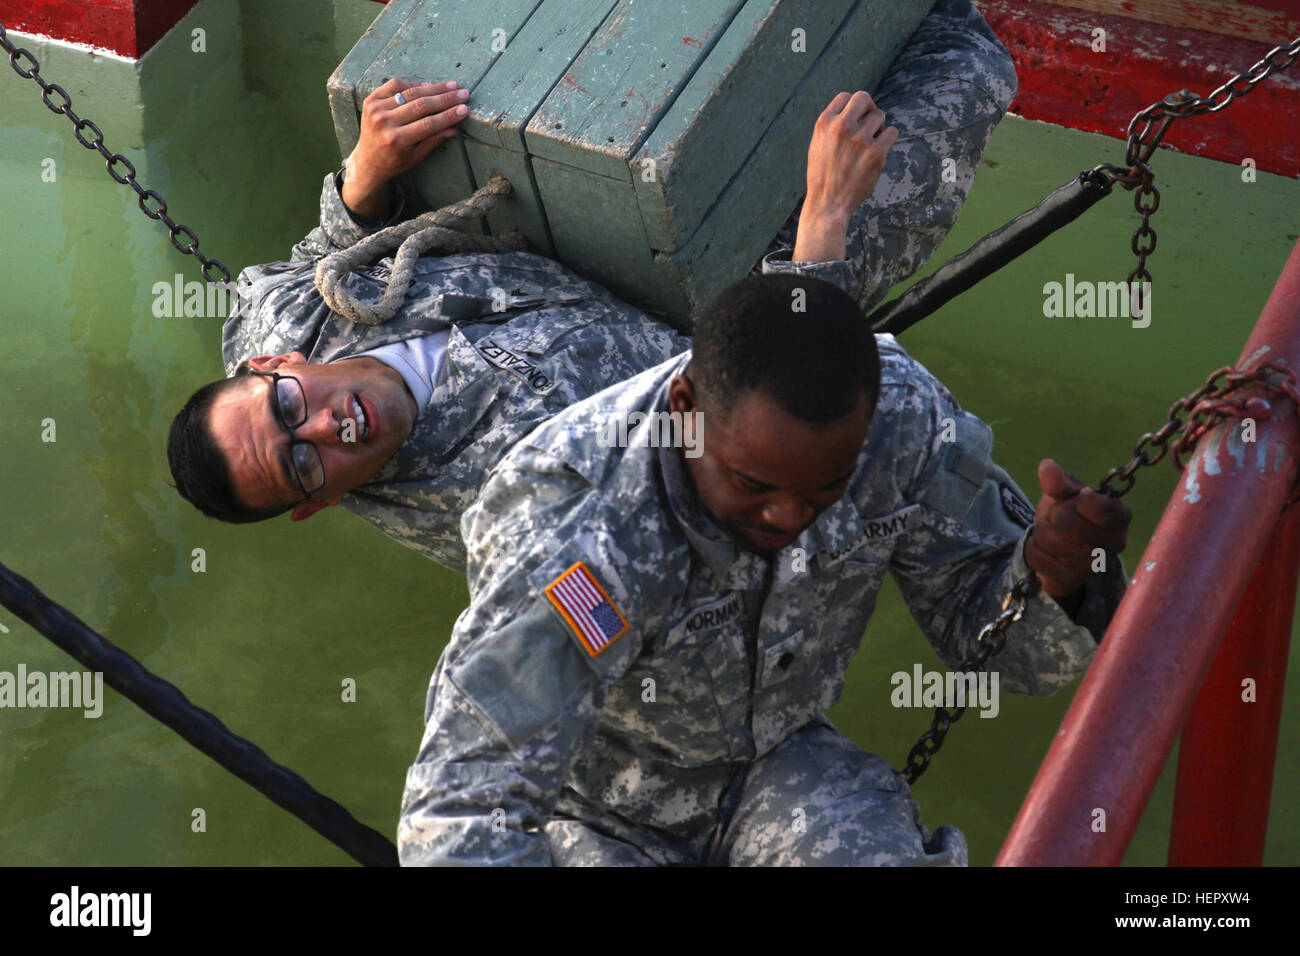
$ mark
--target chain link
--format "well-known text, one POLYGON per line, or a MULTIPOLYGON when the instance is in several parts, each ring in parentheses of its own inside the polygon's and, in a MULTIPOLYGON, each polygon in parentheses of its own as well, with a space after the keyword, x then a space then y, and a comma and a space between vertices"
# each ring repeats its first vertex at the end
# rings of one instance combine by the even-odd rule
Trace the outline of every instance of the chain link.
MULTIPOLYGON (((1015 583, 1004 600, 1001 613, 982 628, 977 638, 977 652, 954 669, 958 673, 969 673, 981 669, 987 660, 1001 652, 1005 645, 1007 629, 1022 617, 1030 599, 1037 593, 1041 586, 1036 575, 1031 575, 1015 583)), ((923 733, 909 752, 903 773, 910 786, 927 769, 933 756, 941 748, 950 726, 963 716, 967 708, 964 702, 949 710, 944 707, 937 707, 930 729, 923 733)))
POLYGON ((1157 431, 1144 434, 1134 446, 1134 457, 1125 465, 1111 469, 1099 485, 1099 492, 1115 497, 1124 495, 1134 484, 1134 474, 1139 468, 1154 465, 1170 454, 1178 470, 1183 470, 1185 457, 1191 454, 1200 438, 1222 418, 1267 418, 1271 413, 1271 405, 1261 396, 1231 397, 1232 393, 1252 383, 1281 396, 1289 398, 1300 406, 1300 397, 1295 390, 1293 373, 1283 367, 1265 364, 1250 372, 1242 372, 1230 366, 1215 371, 1197 391, 1175 402, 1170 409, 1167 422, 1157 431), (1147 452, 1154 448, 1154 457, 1147 452), (1186 422, 1181 416, 1187 412, 1186 422))
POLYGON ((1145 262, 1156 248, 1157 236, 1149 221, 1159 207, 1160 198, 1149 163, 1157 147, 1175 120, 1217 112, 1225 108, 1275 72, 1288 68, 1300 55, 1300 37, 1287 44, 1277 46, 1256 64, 1228 80, 1207 97, 1200 97, 1185 89, 1172 93, 1135 114, 1127 128, 1127 141, 1124 168, 1103 162, 1087 175, 1100 175, 1135 192, 1134 205, 1142 219, 1132 238, 1131 248, 1138 261, 1128 277, 1129 288, 1135 290, 1134 314, 1145 314, 1148 286, 1153 280, 1145 262))
MULTIPOLYGON (((1275 47, 1266 56, 1251 67, 1228 80, 1207 97, 1199 97, 1183 90, 1147 107, 1134 116, 1128 127, 1128 148, 1126 154, 1126 164, 1132 166, 1138 157, 1137 148, 1144 144, 1154 123, 1166 117, 1177 119, 1217 112, 1227 107, 1239 97, 1245 95, 1274 72, 1286 69, 1300 56, 1300 37, 1289 43, 1275 47)), ((1166 125, 1152 143, 1144 159, 1150 159, 1150 152, 1166 130, 1166 125)))
MULTIPOLYGON (((1167 421, 1158 431, 1145 433, 1134 446, 1134 456, 1127 465, 1111 469, 1097 487, 1100 492, 1116 499, 1126 494, 1135 484, 1134 474, 1139 468, 1155 465, 1169 455, 1179 472, 1184 469, 1184 457, 1190 455, 1203 435, 1224 419, 1267 419, 1273 411, 1268 400, 1258 395, 1234 395, 1249 385, 1293 402, 1293 411, 1300 412, 1300 397, 1294 373, 1284 367, 1266 364, 1247 372, 1230 366, 1215 371, 1198 390, 1172 404, 1167 421), (1156 449, 1154 457, 1148 454, 1148 447, 1156 449)), ((959 674, 977 671, 1004 648, 1008 628, 1022 617, 1029 600, 1036 595, 1041 586, 1035 573, 1016 582, 1003 601, 1001 613, 981 629, 977 639, 977 651, 953 670, 959 674)), ((950 709, 937 707, 930 729, 922 734, 909 753, 902 773, 910 786, 925 772, 952 724, 961 718, 967 709, 963 702, 950 709)))
MULTIPOLYGON (((1288 68, 1300 54, 1300 37, 1288 44, 1273 48, 1264 58, 1202 99, 1185 89, 1169 95, 1136 114, 1128 125, 1125 167, 1104 163, 1082 174, 1083 180, 1097 185, 1118 183, 1134 192, 1134 205, 1142 220, 1130 242, 1138 263, 1128 276, 1129 288, 1135 290, 1134 314, 1145 314, 1147 285, 1153 281, 1145 261, 1156 249, 1157 235, 1150 223, 1161 202, 1149 161, 1174 120, 1221 111, 1273 73, 1288 68)), ((1099 485, 1100 492, 1117 499, 1134 487, 1136 470, 1159 463, 1170 453, 1177 469, 1183 470, 1183 457, 1190 454, 1203 434, 1224 418, 1265 418, 1272 412, 1267 400, 1255 395, 1247 398, 1229 397, 1250 382, 1291 399, 1300 410, 1294 375, 1287 369, 1266 365, 1247 373, 1228 366, 1213 373, 1202 388, 1172 405, 1167 422, 1158 431, 1145 433, 1135 445, 1133 459, 1126 465, 1110 470, 1099 485)), ((1002 613, 979 632, 977 653, 954 669, 959 673, 975 671, 1005 646, 1007 628, 1021 618, 1028 601, 1040 588, 1034 574, 1014 584, 1003 603, 1002 613)), ((964 703, 949 710, 939 706, 929 729, 910 750, 903 773, 910 785, 925 771, 952 725, 965 713, 964 703)))
POLYGON ((167 227, 172 244, 183 253, 193 255, 202 265, 203 278, 208 282, 230 284, 231 272, 218 260, 209 258, 199 250, 199 240, 192 230, 173 221, 167 213, 167 204, 156 191, 144 189, 136 180, 136 168, 125 156, 110 151, 104 144, 103 134, 96 124, 77 115, 72 108, 71 98, 65 89, 42 78, 39 71, 39 63, 28 50, 16 46, 8 40, 4 26, 0 23, 0 46, 8 55, 10 65, 20 77, 34 80, 42 89, 41 99, 53 113, 65 115, 74 124, 76 140, 84 147, 98 151, 105 160, 108 173, 119 184, 132 186, 137 195, 140 208, 149 218, 160 221, 167 227), (176 238, 182 233, 189 242, 184 245, 176 238), (146 198, 157 204, 152 210, 146 206, 146 198), (88 141, 83 134, 87 129, 93 132, 88 141), (119 171, 122 167, 127 171, 124 176, 119 171))

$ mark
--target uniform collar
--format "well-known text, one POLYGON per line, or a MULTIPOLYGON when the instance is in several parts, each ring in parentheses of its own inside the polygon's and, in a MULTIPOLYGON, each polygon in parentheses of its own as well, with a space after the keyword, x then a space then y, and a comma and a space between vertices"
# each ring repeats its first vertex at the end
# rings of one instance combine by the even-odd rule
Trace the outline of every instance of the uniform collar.
POLYGON ((848 495, 855 483, 851 480, 844 494, 820 515, 804 536, 813 535, 812 541, 816 541, 816 552, 820 566, 824 566, 849 549, 863 534, 862 517, 848 495))
POLYGON ((411 434, 368 485, 381 484, 427 477, 435 473, 449 452, 465 438, 486 413, 498 394, 500 386, 497 375, 458 328, 454 326, 449 330, 446 354, 428 405, 417 418, 411 434))

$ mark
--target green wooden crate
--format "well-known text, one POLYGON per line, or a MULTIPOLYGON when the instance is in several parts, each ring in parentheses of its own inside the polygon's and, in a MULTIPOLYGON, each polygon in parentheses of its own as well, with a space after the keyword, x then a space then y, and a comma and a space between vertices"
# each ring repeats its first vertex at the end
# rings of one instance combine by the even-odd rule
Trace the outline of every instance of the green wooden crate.
POLYGON ((838 90, 873 89, 935 0, 682 0, 392 0, 329 80, 330 100, 342 153, 350 154, 359 136, 359 108, 366 96, 392 76, 436 82, 453 79, 471 91, 471 114, 461 123, 462 136, 444 145, 411 175, 422 206, 434 208, 465 198, 499 169, 515 188, 485 220, 490 233, 520 229, 536 251, 556 258, 643 308, 659 312, 684 330, 723 287, 749 270, 803 194, 807 145, 816 117, 838 90))

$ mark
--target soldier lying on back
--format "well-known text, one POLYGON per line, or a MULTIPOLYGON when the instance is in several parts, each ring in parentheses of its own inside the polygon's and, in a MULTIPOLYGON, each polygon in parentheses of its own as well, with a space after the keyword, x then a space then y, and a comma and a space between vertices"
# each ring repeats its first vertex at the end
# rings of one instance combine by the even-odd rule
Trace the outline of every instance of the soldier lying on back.
POLYGON ((717 865, 965 865, 966 840, 951 826, 928 833, 904 777, 836 732, 822 712, 836 704, 887 571, 892 574, 918 625, 949 668, 973 653, 981 625, 995 617, 1013 583, 1034 573, 1042 584, 991 665, 1009 692, 1048 695, 1083 672, 1124 590, 1124 568, 1112 557, 1107 573, 1091 574, 1092 548, 1121 552, 1130 515, 1123 502, 1097 494, 1044 461, 1037 521, 1012 479, 990 459, 992 433, 887 336, 872 337, 853 299, 832 284, 798 276, 749 276, 727 289, 697 325, 694 349, 566 409, 519 442, 492 471, 463 521, 471 603, 459 618, 431 681, 422 747, 406 778, 398 846, 404 864, 717 865), (667 414, 694 420, 702 455, 649 440, 609 449, 601 439, 607 422, 635 417, 648 429, 667 414))
MULTIPOLYGON (((167 454, 179 493, 208 515, 232 522, 258 521, 290 510, 297 521, 341 502, 399 541, 456 570, 466 565, 458 521, 477 495, 487 470, 530 430, 571 404, 687 350, 690 340, 550 259, 529 252, 421 257, 405 306, 384 326, 357 326, 328 309, 313 285, 317 260, 401 219, 407 197, 395 177, 416 165, 455 132, 464 95, 451 84, 412 84, 394 78, 365 100, 359 144, 347 171, 326 176, 321 201, 321 224, 294 249, 292 261, 247 268, 239 278, 239 305, 223 330, 223 353, 229 378, 200 388, 174 420, 167 454), (494 290, 505 290, 506 311, 494 311, 494 290)), ((866 310, 926 261, 956 220, 991 133, 1014 95, 1016 80, 1010 57, 968 0, 940 0, 893 63, 874 99, 863 92, 837 94, 818 121, 809 149, 806 199, 777 235, 754 272, 799 274, 827 279, 845 289, 866 310)), ((355 274, 364 291, 382 292, 390 260, 355 274)))

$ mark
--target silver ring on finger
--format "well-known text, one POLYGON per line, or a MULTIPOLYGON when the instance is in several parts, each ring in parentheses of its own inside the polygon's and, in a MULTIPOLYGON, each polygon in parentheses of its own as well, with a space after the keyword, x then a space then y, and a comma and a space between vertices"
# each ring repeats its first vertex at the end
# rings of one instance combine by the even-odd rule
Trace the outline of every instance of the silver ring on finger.
POLYGON ((407 104, 407 100, 406 99, 401 92, 397 92, 394 97, 396 102, 399 106, 403 106, 407 104))

